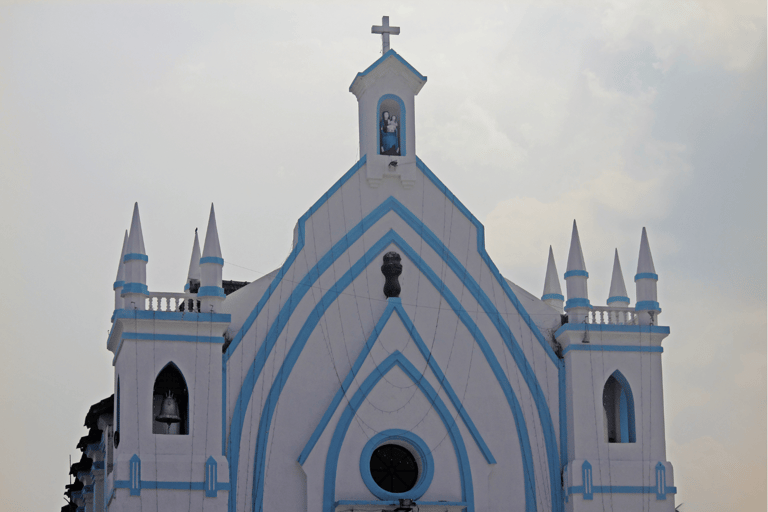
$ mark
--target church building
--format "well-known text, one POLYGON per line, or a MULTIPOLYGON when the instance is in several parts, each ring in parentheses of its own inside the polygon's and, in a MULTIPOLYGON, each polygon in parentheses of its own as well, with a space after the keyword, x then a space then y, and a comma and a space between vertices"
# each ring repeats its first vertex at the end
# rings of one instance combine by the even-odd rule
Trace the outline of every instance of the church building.
POLYGON ((617 251, 609 296, 591 302, 588 292, 589 277, 575 220, 564 274, 559 274, 551 248, 546 265, 542 264, 543 294, 533 295, 502 275, 485 250, 484 227, 417 154, 415 99, 428 80, 389 46, 389 35, 399 33, 386 16, 373 32, 383 35, 383 55, 354 77, 349 90, 358 99, 360 160, 325 191, 296 223, 291 251, 281 268, 250 283, 223 280, 226 256, 221 251, 213 205, 201 250, 195 232, 187 278, 177 292, 154 291, 145 278, 151 247, 145 248, 138 205, 134 206, 114 282, 114 311, 106 348, 113 353, 114 394, 91 407, 84 421, 89 433, 77 445, 83 457, 70 468, 76 481, 65 490, 70 502, 63 510, 83 512, 363 512, 632 511, 673 512, 676 491, 671 463, 666 460, 662 375, 662 342, 671 330, 659 324, 658 281, 645 228, 638 235, 636 302, 631 307, 617 251))

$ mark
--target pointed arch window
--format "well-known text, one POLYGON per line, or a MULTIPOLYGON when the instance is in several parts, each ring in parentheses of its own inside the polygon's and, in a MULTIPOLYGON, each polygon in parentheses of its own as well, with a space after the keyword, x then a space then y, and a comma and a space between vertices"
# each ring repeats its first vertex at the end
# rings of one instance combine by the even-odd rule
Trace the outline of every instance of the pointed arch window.
POLYGON ((628 381, 617 369, 606 381, 603 391, 603 402, 604 422, 606 441, 610 443, 636 443, 634 400, 628 381))
POLYGON ((153 391, 153 408, 152 412, 153 434, 185 435, 189 433, 189 397, 186 382, 180 370, 174 363, 170 362, 158 374, 155 381, 153 391))

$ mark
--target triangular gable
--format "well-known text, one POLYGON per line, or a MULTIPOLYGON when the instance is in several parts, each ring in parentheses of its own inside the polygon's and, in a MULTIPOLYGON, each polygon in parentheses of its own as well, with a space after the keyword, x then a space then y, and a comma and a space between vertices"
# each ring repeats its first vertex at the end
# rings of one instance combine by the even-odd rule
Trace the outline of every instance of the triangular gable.
POLYGON ((416 95, 427 81, 427 77, 420 73, 403 58, 398 54, 394 50, 390 49, 364 71, 357 74, 349 89, 352 93, 359 97, 371 82, 389 70, 393 70, 404 78, 412 90, 413 94, 416 95))

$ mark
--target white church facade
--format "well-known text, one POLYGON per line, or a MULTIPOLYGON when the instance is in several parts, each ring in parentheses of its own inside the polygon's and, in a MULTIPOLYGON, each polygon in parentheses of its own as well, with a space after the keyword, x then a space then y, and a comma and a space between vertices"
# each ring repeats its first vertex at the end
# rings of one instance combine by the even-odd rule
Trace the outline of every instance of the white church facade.
POLYGON ((666 457, 662 377, 662 344, 670 328, 658 325, 657 276, 645 228, 639 236, 635 305, 631 306, 617 252, 606 306, 593 305, 588 296, 588 274, 575 221, 564 275, 559 274, 550 248, 542 296, 534 296, 501 275, 485 249, 483 226, 416 153, 415 98, 428 80, 388 45, 389 33, 398 33, 386 20, 374 30, 385 38, 384 55, 355 77, 350 87, 359 105, 360 160, 310 207, 295 226, 292 250, 281 268, 251 283, 224 282, 216 215, 212 206, 202 251, 195 233, 187 283, 179 292, 155 292, 145 278, 151 249, 144 246, 138 205, 125 238, 114 288, 114 311, 107 347, 114 355, 114 395, 94 405, 85 420, 90 433, 81 439, 82 459, 73 465, 68 510, 87 512, 203 511, 207 512, 494 511, 674 511, 673 467, 666 457))

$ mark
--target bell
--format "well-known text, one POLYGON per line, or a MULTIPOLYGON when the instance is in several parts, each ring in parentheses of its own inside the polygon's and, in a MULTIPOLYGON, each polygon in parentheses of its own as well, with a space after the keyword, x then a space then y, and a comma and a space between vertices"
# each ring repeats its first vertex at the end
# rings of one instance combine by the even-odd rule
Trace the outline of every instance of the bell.
POLYGON ((170 392, 169 392, 163 400, 159 415, 155 417, 155 421, 166 423, 170 429, 171 424, 180 422, 181 418, 179 412, 178 404, 170 392))

